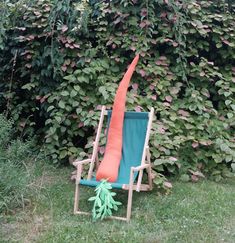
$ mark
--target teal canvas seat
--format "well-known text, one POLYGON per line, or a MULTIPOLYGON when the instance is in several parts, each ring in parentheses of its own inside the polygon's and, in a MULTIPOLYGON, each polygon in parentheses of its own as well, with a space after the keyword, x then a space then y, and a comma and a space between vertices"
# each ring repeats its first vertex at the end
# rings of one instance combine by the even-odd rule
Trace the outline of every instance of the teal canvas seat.
MULTIPOLYGON (((111 218, 122 220, 129 221, 131 216, 132 196, 133 190, 140 191, 147 191, 152 189, 152 181, 150 157, 150 153, 148 145, 154 109, 152 107, 150 112, 125 112, 123 128, 123 133, 122 156, 120 163, 118 177, 116 182, 111 184, 113 188, 128 190, 128 196, 127 217, 116 217, 112 216, 111 218), (148 176, 148 184, 142 184, 143 170, 147 170, 148 176)), ((99 166, 98 151, 100 135, 103 127, 104 116, 107 115, 107 128, 108 128, 112 112, 110 111, 106 111, 104 105, 102 109, 96 137, 93 148, 92 158, 80 161, 76 160, 72 163, 77 169, 75 193, 74 210, 74 214, 90 214, 79 210, 79 191, 80 185, 87 186, 96 186, 101 182, 96 180, 94 168, 99 166), (83 164, 90 164, 90 166, 87 178, 81 178, 83 164)))
MULTIPOLYGON (((125 112, 124 120, 123 133, 123 138, 122 157, 119 169, 118 178, 116 182, 111 184, 113 188, 121 188, 125 184, 129 184, 130 172, 131 167, 135 167, 140 165, 141 163, 142 156, 145 140, 148 122, 148 114, 150 113, 144 112, 125 112)), ((80 182, 81 185, 92 186, 97 186, 100 182, 96 180, 95 176, 89 180, 85 179, 81 179, 80 182)), ((112 112, 108 110, 108 126, 112 112)), ((134 181, 135 181, 138 173, 136 171, 134 174, 134 181)))

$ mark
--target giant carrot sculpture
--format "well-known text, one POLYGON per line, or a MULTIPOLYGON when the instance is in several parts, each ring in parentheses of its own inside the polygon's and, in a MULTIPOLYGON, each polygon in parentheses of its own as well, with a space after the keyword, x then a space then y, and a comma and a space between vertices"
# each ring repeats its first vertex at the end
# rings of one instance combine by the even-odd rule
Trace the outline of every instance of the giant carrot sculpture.
POLYGON ((110 122, 105 153, 104 157, 100 165, 96 175, 96 180, 106 179, 110 182, 114 182, 117 180, 119 167, 122 155, 122 136, 124 116, 125 109, 126 95, 129 83, 138 61, 140 55, 137 55, 132 62, 119 85, 115 98, 113 106, 111 119, 110 122))

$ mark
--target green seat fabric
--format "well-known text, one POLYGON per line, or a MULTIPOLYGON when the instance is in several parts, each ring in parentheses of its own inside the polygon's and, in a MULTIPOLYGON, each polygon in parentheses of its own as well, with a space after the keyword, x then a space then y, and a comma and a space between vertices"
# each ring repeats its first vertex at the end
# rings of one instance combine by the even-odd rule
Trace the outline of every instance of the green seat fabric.
MULTIPOLYGON (((148 122, 148 114, 150 113, 144 112, 125 112, 124 120, 123 133, 122 159, 121 160, 119 170, 118 178, 116 182, 111 184, 113 188, 122 188, 122 184, 129 184, 130 172, 131 167, 135 167, 140 165, 141 163, 142 156, 145 140, 148 122)), ((80 185, 93 186, 97 186, 100 182, 96 180, 95 176, 90 180, 80 180, 80 185)), ((109 124, 112 112, 108 110, 108 124, 109 124)), ((134 179, 135 181, 138 174, 136 171, 134 175, 134 179)))

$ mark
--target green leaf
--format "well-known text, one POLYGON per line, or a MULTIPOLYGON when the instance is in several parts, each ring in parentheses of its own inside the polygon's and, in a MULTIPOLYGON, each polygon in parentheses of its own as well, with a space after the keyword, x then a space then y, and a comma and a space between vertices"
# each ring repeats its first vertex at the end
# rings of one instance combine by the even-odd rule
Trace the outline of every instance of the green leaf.
POLYGON ((47 108, 47 112, 48 112, 54 109, 56 107, 52 106, 50 106, 47 108))
POLYGON ((58 106, 63 109, 65 108, 65 103, 61 100, 60 102, 59 100, 58 106))
POLYGON ((222 151, 227 152, 229 149, 228 145, 226 144, 221 144, 220 147, 222 151))
POLYGON ((231 108, 235 111, 235 105, 233 104, 231 104, 231 108))
POLYGON ((72 97, 74 97, 78 94, 76 90, 72 90, 70 94, 70 97, 74 98, 72 97))
POLYGON ((153 181, 155 185, 160 185, 164 182, 164 178, 160 177, 156 177, 153 181))
POLYGON ((59 124, 62 120, 61 117, 57 116, 56 115, 55 119, 59 124))
POLYGON ((63 96, 68 96, 69 94, 69 92, 67 91, 62 91, 61 94, 63 96))
POLYGON ((102 93, 106 92, 106 90, 105 86, 100 86, 102 87, 98 87, 100 88, 98 89, 100 93, 102 93))
POLYGON ((232 172, 234 172, 235 174, 235 163, 233 163, 231 164, 232 172))
POLYGON ((74 154, 78 152, 76 151, 79 150, 75 147, 69 147, 69 151, 74 154))
POLYGON ((72 82, 76 81, 76 77, 75 76, 71 74, 72 75, 65 76, 64 79, 72 82))
POLYGON ((102 213, 100 211, 99 213, 95 215, 95 219, 99 219, 101 217, 102 213))
POLYGON ((185 174, 184 174, 180 176, 180 181, 187 182, 191 179, 190 178, 189 175, 185 174))
POLYGON ((73 101, 72 104, 73 107, 77 107, 79 104, 79 102, 77 101, 73 101))
POLYGON ((90 201, 95 201, 96 199, 96 197, 94 196, 92 197, 91 197, 87 200, 90 201))
POLYGON ((117 202, 117 201, 113 204, 118 205, 122 205, 122 203, 121 202, 117 202))
POLYGON ((112 212, 108 207, 107 212, 108 216, 112 216, 112 212))
POLYGON ((61 159, 65 158, 68 154, 67 155, 67 150, 62 150, 61 152, 60 150, 59 157, 61 159))
POLYGON ((224 92, 224 96, 226 97, 230 96, 231 92, 224 92))
POLYGON ((226 100, 225 103, 227 106, 233 102, 230 100, 226 100))
POLYGON ((74 90, 79 91, 81 90, 79 89, 81 89, 79 85, 75 85, 74 88, 74 90))
POLYGON ((22 89, 26 89, 30 91, 30 90, 36 86, 36 84, 32 83, 28 83, 26 84, 21 87, 22 89))

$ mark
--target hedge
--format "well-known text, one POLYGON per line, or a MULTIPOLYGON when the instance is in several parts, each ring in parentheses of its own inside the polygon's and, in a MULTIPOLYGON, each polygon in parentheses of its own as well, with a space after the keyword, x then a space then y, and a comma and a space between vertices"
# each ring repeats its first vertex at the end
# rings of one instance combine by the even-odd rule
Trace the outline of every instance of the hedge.
MULTIPOLYGON (((119 82, 128 65, 136 53, 140 53, 140 60, 128 93, 127 110, 146 111, 154 106, 156 118, 154 122, 150 148, 155 170, 165 174, 176 175, 181 174, 182 178, 196 181, 202 172, 218 180, 235 170, 235 51, 235 15, 232 1, 155 0, 149 1, 126 0, 100 1, 93 0, 87 1, 44 0, 32 1, 25 0, 15 1, 1 1, 1 14, 0 47, 0 71, 1 83, 0 110, 15 120, 16 125, 23 135, 36 134, 53 163, 63 163, 77 156, 82 157, 91 151, 93 134, 97 126, 101 104, 111 108, 113 98, 119 82)), ((104 147, 100 146, 100 156, 104 151, 104 147)))

